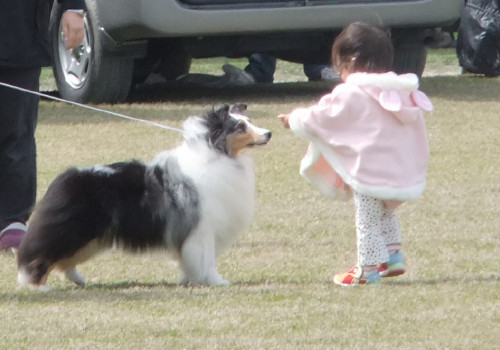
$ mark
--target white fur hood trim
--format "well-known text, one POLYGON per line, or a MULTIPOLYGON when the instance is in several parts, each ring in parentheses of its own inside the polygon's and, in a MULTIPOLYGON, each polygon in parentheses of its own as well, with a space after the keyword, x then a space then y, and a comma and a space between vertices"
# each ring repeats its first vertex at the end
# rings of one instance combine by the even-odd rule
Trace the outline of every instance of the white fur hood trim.
POLYGON ((418 89, 419 85, 419 78, 415 74, 411 73, 399 75, 393 72, 381 73, 358 73, 351 73, 346 79, 346 83, 362 86, 369 85, 378 87, 384 90, 393 90, 414 91, 418 89))
POLYGON ((382 107, 388 111, 393 112, 396 117, 403 123, 410 123, 416 120, 421 114, 421 110, 428 111, 432 111, 433 107, 432 103, 424 93, 418 90, 419 84, 419 78, 413 73, 398 75, 392 71, 387 73, 354 73, 349 75, 346 80, 346 85, 357 86, 379 102, 382 107))

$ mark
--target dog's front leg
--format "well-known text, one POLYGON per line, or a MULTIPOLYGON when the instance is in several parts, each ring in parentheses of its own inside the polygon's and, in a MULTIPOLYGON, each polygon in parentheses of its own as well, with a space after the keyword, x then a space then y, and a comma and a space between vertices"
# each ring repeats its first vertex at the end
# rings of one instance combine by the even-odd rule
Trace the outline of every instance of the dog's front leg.
POLYGON ((79 286, 82 286, 82 288, 85 284, 85 280, 83 276, 77 271, 76 267, 74 267, 67 269, 65 272, 65 276, 68 280, 73 282, 79 286))
POLYGON ((213 235, 198 231, 189 236, 184 243, 181 252, 181 261, 180 265, 183 273, 180 283, 184 285, 204 285, 213 286, 217 285, 221 286, 230 284, 230 282, 224 279, 218 272, 216 266, 215 244, 213 235))

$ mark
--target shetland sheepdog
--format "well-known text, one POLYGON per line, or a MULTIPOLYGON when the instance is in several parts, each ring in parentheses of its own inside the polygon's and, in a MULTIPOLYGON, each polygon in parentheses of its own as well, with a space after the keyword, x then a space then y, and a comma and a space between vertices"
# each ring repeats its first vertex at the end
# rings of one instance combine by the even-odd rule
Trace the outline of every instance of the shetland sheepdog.
POLYGON ((245 115, 246 105, 236 104, 211 111, 199 117, 190 117, 184 123, 183 143, 179 147, 160 153, 149 165, 138 161, 124 162, 79 169, 70 168, 58 176, 49 187, 45 195, 37 205, 25 236, 18 250, 18 283, 45 291, 47 278, 52 270, 57 271, 69 280, 82 286, 86 283, 75 267, 102 251, 116 246, 135 253, 158 247, 172 253, 178 262, 181 272, 180 283, 184 285, 226 285, 230 283, 217 272, 216 258, 238 238, 250 226, 254 212, 255 181, 253 160, 248 150, 255 146, 267 144, 271 137, 271 131, 254 126, 245 115))

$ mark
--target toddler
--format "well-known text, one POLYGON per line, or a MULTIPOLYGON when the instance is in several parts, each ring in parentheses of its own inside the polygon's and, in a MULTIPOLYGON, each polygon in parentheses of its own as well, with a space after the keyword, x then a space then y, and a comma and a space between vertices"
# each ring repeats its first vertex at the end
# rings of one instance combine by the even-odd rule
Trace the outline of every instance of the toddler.
POLYGON ((317 104, 308 108, 299 108, 288 114, 279 116, 284 126, 291 129, 296 135, 310 142, 307 152, 301 163, 300 172, 304 177, 327 197, 342 199, 354 198, 358 256, 357 265, 348 272, 335 275, 333 280, 337 285, 348 286, 380 283, 381 277, 397 276, 405 273, 405 262, 401 247, 401 234, 395 210, 402 202, 418 198, 424 190, 429 158, 429 148, 423 111, 432 111, 432 104, 425 94, 418 90, 419 80, 415 74, 398 75, 390 71, 393 58, 393 48, 389 37, 381 29, 358 22, 346 27, 335 40, 332 49, 332 64, 338 68, 342 81, 332 92, 322 97, 317 104))

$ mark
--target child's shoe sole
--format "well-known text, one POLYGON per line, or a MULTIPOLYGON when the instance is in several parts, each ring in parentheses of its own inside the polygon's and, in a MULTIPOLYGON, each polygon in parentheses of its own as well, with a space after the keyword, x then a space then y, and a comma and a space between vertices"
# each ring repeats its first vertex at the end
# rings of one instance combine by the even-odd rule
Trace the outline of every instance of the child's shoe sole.
POLYGON ((399 252, 390 254, 390 260, 386 263, 379 265, 379 273, 381 277, 393 277, 401 275, 405 273, 406 271, 405 261, 403 253, 400 250, 399 252))
POLYGON ((375 273, 369 275, 368 279, 363 279, 362 276, 363 272, 361 266, 355 266, 349 271, 345 273, 338 274, 333 277, 333 281, 334 283, 343 287, 353 287, 359 285, 379 285, 381 281, 380 282, 380 277, 379 273, 375 272, 375 273))
POLYGON ((380 276, 384 278, 389 277, 394 277, 399 276, 405 273, 406 269, 404 263, 400 263, 394 264, 389 267, 387 267, 387 263, 386 265, 385 263, 380 266, 379 271, 380 276))

